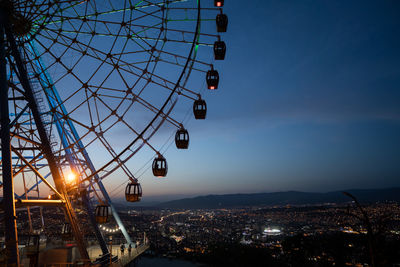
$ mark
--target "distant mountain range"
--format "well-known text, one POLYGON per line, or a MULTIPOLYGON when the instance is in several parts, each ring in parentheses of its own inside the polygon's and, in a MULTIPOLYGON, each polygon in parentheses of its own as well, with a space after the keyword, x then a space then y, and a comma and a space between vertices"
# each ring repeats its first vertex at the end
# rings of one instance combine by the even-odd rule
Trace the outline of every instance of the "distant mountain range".
MULTIPOLYGON (((200 196, 192 198, 187 198, 165 202, 158 204, 157 207, 162 208, 184 209, 188 208, 195 209, 203 209, 228 208, 246 206, 258 206, 291 205, 317 204, 330 203, 342 203, 351 201, 351 199, 343 194, 342 191, 337 191, 325 193, 315 193, 292 191, 288 191, 286 192, 265 193, 247 194, 208 195, 206 196, 200 196)), ((359 202, 364 203, 391 201, 395 201, 400 202, 400 188, 385 188, 387 189, 353 190, 343 190, 355 196, 359 202)))

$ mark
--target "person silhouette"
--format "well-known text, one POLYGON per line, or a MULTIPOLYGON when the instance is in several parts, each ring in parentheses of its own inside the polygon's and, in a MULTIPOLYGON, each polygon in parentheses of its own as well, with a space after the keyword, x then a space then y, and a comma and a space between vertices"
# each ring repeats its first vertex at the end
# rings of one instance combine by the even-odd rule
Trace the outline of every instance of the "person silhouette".
POLYGON ((120 248, 121 252, 121 255, 125 255, 124 254, 125 247, 124 244, 121 244, 120 248))

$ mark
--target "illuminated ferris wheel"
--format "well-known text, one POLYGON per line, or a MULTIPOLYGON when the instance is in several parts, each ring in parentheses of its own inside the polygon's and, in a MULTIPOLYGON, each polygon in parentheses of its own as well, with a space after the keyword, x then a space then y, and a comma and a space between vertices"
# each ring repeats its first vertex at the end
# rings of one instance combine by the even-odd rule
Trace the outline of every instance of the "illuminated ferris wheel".
MULTIPOLYGON (((219 75, 212 61, 225 59, 226 47, 219 34, 227 30, 228 18, 222 11, 223 1, 177 0, 129 1, 13 0, 5 0, 0 3, 1 116, 2 182, 7 262, 11 264, 18 261, 17 236, 15 209, 33 206, 58 206, 63 208, 67 221, 62 231, 71 233, 77 244, 82 258, 88 259, 81 228, 81 223, 76 214, 77 209, 85 211, 103 254, 109 253, 99 225, 113 219, 129 244, 131 239, 118 214, 103 182, 118 177, 126 177, 125 197, 128 202, 139 201, 142 195, 138 172, 150 164, 154 176, 163 177, 167 175, 166 146, 160 128, 174 133, 176 148, 187 149, 189 145, 189 134, 184 125, 193 115, 195 119, 206 119, 207 105, 202 96, 203 87, 212 90, 218 89, 219 75), (153 154, 150 162, 130 163, 142 158, 139 153, 144 150, 153 154), (212 30, 207 26, 210 22, 214 24, 212 30)), ((35 231, 31 223, 29 231, 35 231)))

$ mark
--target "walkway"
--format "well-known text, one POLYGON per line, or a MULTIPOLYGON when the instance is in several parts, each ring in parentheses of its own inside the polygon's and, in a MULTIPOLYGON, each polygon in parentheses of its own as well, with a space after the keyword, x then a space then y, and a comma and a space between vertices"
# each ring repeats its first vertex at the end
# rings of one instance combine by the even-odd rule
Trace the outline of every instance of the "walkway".
MULTIPOLYGON (((125 249, 125 251, 124 255, 121 255, 121 253, 119 245, 113 245, 112 248, 112 255, 113 257, 117 256, 119 261, 115 262, 114 262, 113 266, 120 266, 122 267, 127 265, 143 253, 148 249, 150 245, 148 244, 141 244, 136 248, 132 248, 131 253, 128 253, 127 249, 125 249)), ((102 254, 102 252, 99 246, 92 246, 88 248, 88 253, 91 260, 93 261, 100 257, 102 254)))

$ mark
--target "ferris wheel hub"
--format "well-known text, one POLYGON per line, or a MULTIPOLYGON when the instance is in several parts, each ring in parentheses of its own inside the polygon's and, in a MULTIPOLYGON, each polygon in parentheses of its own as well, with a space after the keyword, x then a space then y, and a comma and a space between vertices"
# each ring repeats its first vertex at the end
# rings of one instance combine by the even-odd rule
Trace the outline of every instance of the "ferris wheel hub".
POLYGON ((31 31, 32 27, 32 23, 29 19, 18 13, 17 13, 11 18, 11 22, 13 26, 14 32, 17 35, 15 36, 22 37, 28 35, 31 31))
POLYGON ((13 30, 13 32, 16 36, 21 37, 28 35, 31 32, 33 24, 31 20, 19 11, 17 7, 16 6, 16 2, 14 1, 5 0, 0 3, 0 8, 2 12, 7 18, 7 19, 11 25, 13 30))

